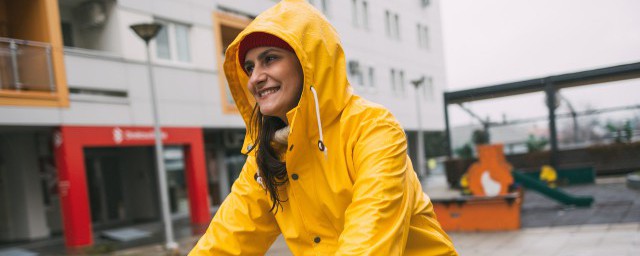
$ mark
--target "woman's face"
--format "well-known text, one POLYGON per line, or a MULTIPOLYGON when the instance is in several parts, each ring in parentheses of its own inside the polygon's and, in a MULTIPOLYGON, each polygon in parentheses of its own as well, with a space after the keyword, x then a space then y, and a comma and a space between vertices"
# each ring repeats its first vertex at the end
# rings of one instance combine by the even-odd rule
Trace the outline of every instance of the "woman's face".
POLYGON ((260 112, 264 115, 278 117, 287 123, 286 113, 290 110, 297 106, 300 98, 303 80, 303 76, 301 66, 297 57, 293 52, 276 47, 259 47, 251 49, 247 52, 243 66, 244 70, 249 75, 248 89, 254 97, 259 107, 260 112))

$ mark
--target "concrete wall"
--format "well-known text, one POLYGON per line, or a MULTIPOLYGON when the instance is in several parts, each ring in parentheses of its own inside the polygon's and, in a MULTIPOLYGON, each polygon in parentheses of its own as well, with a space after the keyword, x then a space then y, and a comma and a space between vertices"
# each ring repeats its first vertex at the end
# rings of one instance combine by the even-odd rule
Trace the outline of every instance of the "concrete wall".
POLYGON ((0 240, 10 241, 13 240, 29 240, 46 237, 49 235, 42 196, 35 135, 28 133, 4 133, 0 135, 0 150, 2 157, 0 164, 0 173, 2 173, 2 179, 1 206, 0 222, 4 222, 0 225, 3 231, 0 234, 0 240))

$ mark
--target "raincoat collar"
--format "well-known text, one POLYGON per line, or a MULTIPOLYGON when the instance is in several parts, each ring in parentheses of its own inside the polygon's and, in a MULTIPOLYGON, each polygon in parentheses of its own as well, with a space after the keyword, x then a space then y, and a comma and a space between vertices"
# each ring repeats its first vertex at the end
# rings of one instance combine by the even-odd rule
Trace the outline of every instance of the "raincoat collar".
POLYGON ((255 100, 247 88, 248 77, 243 70, 238 58, 238 50, 240 42, 249 34, 256 32, 264 32, 277 36, 289 44, 294 50, 301 64, 304 77, 302 94, 298 106, 286 114, 290 127, 290 138, 302 136, 313 141, 319 140, 322 136, 320 132, 323 126, 330 124, 338 117, 353 95, 352 89, 348 82, 346 72, 345 56, 335 28, 313 7, 304 0, 284 0, 261 14, 243 30, 229 46, 226 51, 225 56, 224 70, 232 96, 241 115, 247 126, 247 132, 242 152, 246 153, 251 152, 254 144, 249 132, 252 126, 251 119, 255 100))

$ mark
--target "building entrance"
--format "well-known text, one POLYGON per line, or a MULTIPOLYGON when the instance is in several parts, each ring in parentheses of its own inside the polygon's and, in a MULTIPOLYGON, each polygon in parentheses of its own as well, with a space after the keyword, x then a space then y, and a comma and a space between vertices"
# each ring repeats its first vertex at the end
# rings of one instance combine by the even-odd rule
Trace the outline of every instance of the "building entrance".
MULTIPOLYGON (((54 135, 55 156, 59 179, 58 188, 62 208, 65 242, 67 246, 72 247, 91 245, 93 241, 92 226, 106 225, 150 221, 157 221, 160 217, 158 190, 154 152, 154 130, 149 127, 96 127, 62 126, 54 135)), ((181 209, 188 209, 192 231, 196 233, 204 232, 211 219, 208 204, 207 182, 202 132, 201 128, 172 128, 164 127, 161 133, 167 149, 175 147, 181 153, 171 156, 170 150, 165 150, 164 157, 167 162, 167 156, 180 165, 177 169, 167 168, 167 171, 179 171, 181 174, 169 175, 168 181, 178 179, 173 188, 177 199, 174 203, 178 213, 181 209), (186 195, 186 202, 179 201, 186 195)))
POLYGON ((158 221, 158 209, 157 190, 155 169, 151 147, 119 147, 115 148, 85 148, 85 165, 91 215, 94 231, 119 226, 151 221, 158 221))
POLYGON ((91 211, 91 217, 95 230, 103 225, 121 222, 125 220, 124 198, 122 191, 123 189, 119 167, 116 156, 97 156, 91 157, 87 156, 86 160, 87 176, 87 182, 89 190, 89 195, 91 211))

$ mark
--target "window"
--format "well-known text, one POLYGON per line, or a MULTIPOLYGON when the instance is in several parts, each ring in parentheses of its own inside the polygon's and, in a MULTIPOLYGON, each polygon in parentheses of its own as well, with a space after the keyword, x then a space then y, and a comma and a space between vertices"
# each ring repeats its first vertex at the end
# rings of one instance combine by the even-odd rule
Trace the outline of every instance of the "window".
POLYGON ((387 9, 385 12, 385 34, 389 37, 391 37, 391 28, 390 13, 387 9))
POLYGON ((364 79, 362 69, 359 61, 355 60, 350 60, 348 63, 348 71, 349 77, 351 82, 358 86, 364 86, 364 79))
POLYGON ((406 96, 405 85, 405 80, 404 71, 392 68, 390 72, 391 76, 391 83, 393 92, 395 96, 402 96, 402 97, 406 96))
POLYGON ((425 79, 424 85, 422 86, 423 90, 424 98, 427 100, 433 100, 435 99, 434 95, 434 91, 433 78, 429 76, 425 79))
POLYGON ((365 85, 364 82, 363 74, 360 70, 355 76, 356 76, 358 85, 363 86, 365 85))
POLYGON ((400 25, 399 16, 396 12, 395 17, 394 29, 395 31, 395 38, 399 40, 400 40, 400 25))
POLYGON ((73 38, 73 33, 72 24, 68 22, 62 22, 61 25, 61 29, 63 37, 63 43, 65 47, 73 47, 75 46, 73 38))
POLYGON ((362 26, 362 28, 366 29, 367 31, 369 28, 369 23, 368 2, 364 0, 352 0, 352 22, 355 28, 362 26))
POLYGON ((368 76, 369 84, 368 84, 371 89, 375 88, 375 72, 374 67, 370 66, 368 69, 368 76))
POLYGON ((320 0, 322 8, 321 6, 321 8, 322 12, 326 15, 329 16, 329 0, 320 0))
POLYGON ((369 30, 369 17, 368 2, 366 1, 362 1, 362 20, 363 28, 366 28, 364 29, 369 30))
POLYGON ((395 69, 392 68, 390 71, 390 82, 394 95, 397 95, 397 91, 398 91, 396 87, 396 73, 395 69))
POLYGON ((348 69, 348 74, 349 80, 354 87, 354 88, 359 89, 365 90, 369 92, 375 92, 375 71, 373 65, 364 65, 356 60, 350 60, 347 67, 348 69))
POLYGON ((324 14, 325 14, 325 16, 329 17, 329 6, 330 8, 329 0, 309 0, 308 2, 312 5, 314 6, 324 14))
POLYGON ((430 4, 430 0, 419 0, 422 7, 423 8, 425 8, 429 6, 430 4))
POLYGON ((421 24, 418 23, 416 26, 418 46, 419 47, 421 48, 423 44, 422 39, 423 39, 422 36, 422 28, 421 24))
POLYGON ((397 13, 393 13, 387 10, 385 12, 385 21, 386 35, 390 38, 398 40, 400 40, 400 19, 398 14, 397 13))
POLYGON ((405 93, 405 84, 404 75, 404 71, 400 71, 399 74, 399 83, 397 87, 399 88, 399 95, 403 96, 407 95, 405 93))
MULTIPOLYGON (((251 20, 250 18, 230 13, 216 11, 213 13, 214 17, 214 25, 215 36, 216 58, 218 65, 218 70, 223 70, 224 56, 224 52, 226 49, 236 37, 244 28, 250 24, 251 20)), ((228 86, 226 78, 224 75, 219 75, 218 80, 220 92, 220 100, 223 113, 228 114, 239 114, 239 113, 228 86)))
POLYGON ((181 62, 191 62, 190 51, 189 26, 182 24, 166 21, 158 20, 156 21, 164 25, 158 34, 155 40, 157 58, 167 60, 181 62))
POLYGON ((421 48, 427 49, 430 47, 429 38, 429 32, 428 27, 420 24, 417 24, 417 29, 418 47, 421 48))
POLYGON ((430 41, 429 30, 427 26, 424 26, 423 29, 423 39, 424 45, 426 49, 430 48, 430 41))
POLYGON ((357 0, 352 0, 352 23, 355 28, 359 27, 359 18, 357 4, 358 6, 357 0))

